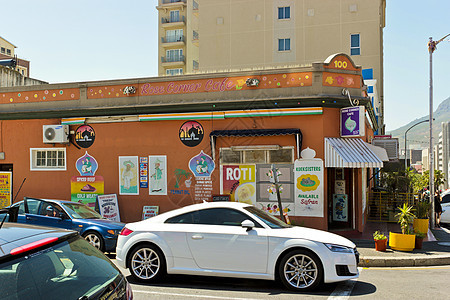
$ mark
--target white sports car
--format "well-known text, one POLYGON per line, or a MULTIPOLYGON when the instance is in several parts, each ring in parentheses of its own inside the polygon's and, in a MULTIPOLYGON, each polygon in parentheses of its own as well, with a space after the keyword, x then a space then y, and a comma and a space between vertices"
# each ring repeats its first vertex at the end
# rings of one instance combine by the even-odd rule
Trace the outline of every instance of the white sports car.
POLYGON ((158 280, 167 273, 274 280, 280 280, 288 289, 300 291, 315 289, 321 282, 328 283, 353 279, 359 276, 357 267, 359 256, 354 243, 338 235, 319 230, 287 225, 276 218, 251 205, 237 202, 210 202, 197 204, 170 211, 143 221, 127 224, 119 235, 116 251, 116 258, 119 265, 130 270, 133 277, 142 282, 152 282, 158 280))

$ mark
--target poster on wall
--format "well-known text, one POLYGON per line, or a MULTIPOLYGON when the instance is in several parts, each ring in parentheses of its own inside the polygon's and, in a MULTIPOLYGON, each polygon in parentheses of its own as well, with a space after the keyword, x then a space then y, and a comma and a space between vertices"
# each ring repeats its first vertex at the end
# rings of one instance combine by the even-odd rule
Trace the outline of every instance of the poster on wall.
POLYGON ((143 206, 143 209, 142 220, 144 220, 158 215, 159 211, 159 206, 143 206))
POLYGON ((148 188, 148 157, 140 157, 140 164, 139 168, 140 180, 140 188, 148 188))
POLYGON ((149 156, 149 195, 167 195, 167 156, 149 156))
POLYGON ((345 194, 333 194, 333 209, 332 207, 333 213, 333 221, 338 221, 347 222, 348 220, 348 196, 345 194))
POLYGON ((0 208, 3 208, 8 206, 12 204, 11 202, 12 198, 12 172, 0 172, 0 208))
POLYGON ((104 194, 104 178, 101 176, 72 176, 71 179, 71 201, 82 203, 92 208, 96 207, 95 206, 96 200, 98 196, 104 194))
POLYGON ((138 180, 139 176, 138 163, 138 156, 119 156, 119 195, 139 195, 139 184, 138 180))
POLYGON ((315 151, 309 148, 305 149, 301 154, 302 158, 295 161, 294 166, 295 203, 295 216, 318 217, 323 217, 324 203, 324 187, 323 172, 324 174, 323 159, 315 158, 315 151))
POLYGON ((212 201, 212 189, 213 191, 211 176, 215 168, 215 164, 210 156, 201 151, 199 154, 191 158, 189 162, 188 166, 190 170, 194 176, 195 180, 194 189, 194 198, 195 202, 212 201))
POLYGON ((365 135, 365 106, 355 106, 353 107, 341 108, 340 121, 341 137, 360 137, 365 135))
POLYGON ((235 164, 231 165, 221 165, 221 194, 230 195, 230 201, 241 202, 256 205, 256 166, 253 164, 235 164))
POLYGON ((108 194, 106 195, 100 195, 97 197, 100 214, 107 219, 115 221, 120 222, 120 216, 118 203, 117 196, 116 194, 108 194))

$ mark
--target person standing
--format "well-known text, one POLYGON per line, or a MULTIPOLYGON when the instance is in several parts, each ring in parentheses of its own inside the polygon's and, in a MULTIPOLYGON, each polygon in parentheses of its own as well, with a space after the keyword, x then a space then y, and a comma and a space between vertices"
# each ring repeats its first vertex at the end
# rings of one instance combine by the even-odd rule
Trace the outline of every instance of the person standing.
POLYGON ((435 212, 435 218, 436 222, 435 223, 437 228, 440 228, 440 220, 442 211, 442 207, 440 201, 441 203, 441 198, 439 192, 435 192, 434 198, 435 212))

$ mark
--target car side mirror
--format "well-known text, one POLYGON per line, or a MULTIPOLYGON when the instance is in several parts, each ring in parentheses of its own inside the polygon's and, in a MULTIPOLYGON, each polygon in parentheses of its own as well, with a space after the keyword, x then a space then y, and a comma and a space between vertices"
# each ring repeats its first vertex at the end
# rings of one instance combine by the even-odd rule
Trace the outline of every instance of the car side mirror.
POLYGON ((244 220, 241 224, 242 227, 247 229, 245 230, 248 231, 252 230, 255 226, 255 224, 251 221, 247 219, 248 220, 244 220))

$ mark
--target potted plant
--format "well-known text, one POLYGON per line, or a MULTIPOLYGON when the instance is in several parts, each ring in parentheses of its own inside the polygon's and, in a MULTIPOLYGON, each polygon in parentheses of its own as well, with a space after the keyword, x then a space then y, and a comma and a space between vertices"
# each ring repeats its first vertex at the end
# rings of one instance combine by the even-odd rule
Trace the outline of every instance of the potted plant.
POLYGON ((428 200, 422 200, 424 201, 419 201, 416 205, 416 219, 414 219, 413 224, 414 232, 419 232, 424 233, 428 232, 429 223, 429 219, 430 203, 428 200))
POLYGON ((422 232, 418 231, 416 232, 415 233, 415 237, 416 235, 415 242, 415 249, 422 249, 423 240, 426 236, 426 234, 422 232))
POLYGON ((378 231, 375 231, 373 235, 373 236, 375 243, 375 247, 376 251, 382 251, 382 252, 386 251, 387 245, 387 237, 382 233, 378 231))
POLYGON ((399 211, 395 216, 397 221, 400 225, 402 232, 401 234, 397 233, 389 232, 389 245, 393 250, 404 251, 412 251, 415 246, 415 236, 412 231, 411 226, 415 217, 414 212, 413 206, 409 206, 408 204, 404 203, 402 207, 398 207, 399 211))

